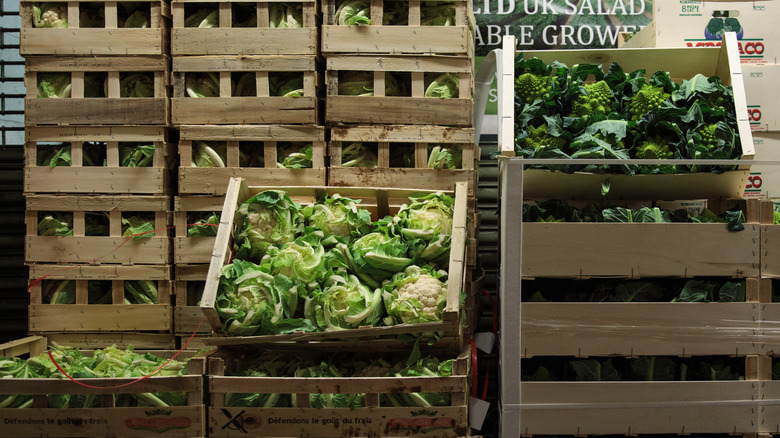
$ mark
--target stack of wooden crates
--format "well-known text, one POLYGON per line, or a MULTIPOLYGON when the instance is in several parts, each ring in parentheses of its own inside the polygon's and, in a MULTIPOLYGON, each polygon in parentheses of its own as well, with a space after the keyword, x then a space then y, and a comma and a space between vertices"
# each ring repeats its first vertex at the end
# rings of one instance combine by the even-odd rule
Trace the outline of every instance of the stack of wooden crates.
POLYGON ((170 244, 168 233, 171 187, 166 164, 171 157, 168 140, 169 108, 169 3, 152 0, 138 2, 56 2, 43 5, 56 8, 68 20, 68 28, 35 28, 33 2, 22 1, 20 7, 22 22, 20 49, 26 60, 25 124, 26 128, 24 192, 27 200, 26 262, 30 268, 29 332, 46 335, 53 341, 81 347, 133 344, 140 348, 173 348, 172 326, 170 244), (123 245, 127 219, 133 217, 143 218, 155 227, 154 235, 143 235, 135 243, 123 245), (125 304, 127 299, 135 303, 128 290, 150 281, 157 289, 157 299, 148 304, 125 304), (66 223, 73 235, 41 235, 38 224, 49 216, 66 223), (55 80, 70 84, 55 98, 45 98, 39 87, 55 80), (149 154, 142 167, 128 167, 128 152, 132 150, 149 154), (135 11, 147 20, 146 28, 124 27, 135 11), (59 287, 69 291, 63 304, 51 304, 52 292, 59 287), (134 97, 133 83, 142 83, 146 97, 134 97), (56 167, 49 166, 52 158, 59 157, 56 167))

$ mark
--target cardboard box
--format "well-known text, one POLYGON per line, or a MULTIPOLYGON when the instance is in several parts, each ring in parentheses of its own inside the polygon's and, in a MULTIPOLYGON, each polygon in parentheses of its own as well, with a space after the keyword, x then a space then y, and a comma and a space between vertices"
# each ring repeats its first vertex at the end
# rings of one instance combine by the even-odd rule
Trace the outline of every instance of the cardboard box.
POLYGON ((775 133, 756 133, 754 137, 754 142, 756 154, 754 158, 756 163, 752 165, 745 190, 744 197, 776 198, 780 197, 780 165, 762 164, 761 161, 780 160, 780 132, 775 133))
POLYGON ((722 38, 722 32, 731 30, 735 32, 739 43, 740 58, 743 63, 762 64, 776 64, 780 51, 780 33, 776 21, 780 13, 780 2, 773 0, 739 1, 675 0, 654 2, 654 21, 626 44, 626 47, 650 47, 718 47, 722 38))
POLYGON ((748 115, 751 130, 755 132, 780 131, 780 103, 777 98, 780 93, 780 65, 749 65, 743 64, 742 68, 744 81, 748 115))

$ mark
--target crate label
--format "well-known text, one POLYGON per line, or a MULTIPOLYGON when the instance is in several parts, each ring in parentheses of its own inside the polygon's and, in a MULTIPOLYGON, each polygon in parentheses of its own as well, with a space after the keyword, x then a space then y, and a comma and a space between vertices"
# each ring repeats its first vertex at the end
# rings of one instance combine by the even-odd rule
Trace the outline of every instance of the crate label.
POLYGON ((488 354, 492 353, 495 340, 495 334, 488 332, 479 332, 474 334, 475 343, 478 349, 488 354))
POLYGON ((490 403, 484 400, 478 399, 480 398, 470 397, 469 406, 469 423, 470 427, 477 430, 481 430, 481 428, 487 415, 487 413, 490 407, 490 403))
POLYGON ((200 425, 191 418, 180 414, 189 412, 190 408, 183 408, 158 409, 130 408, 97 408, 79 409, 74 411, 55 409, 32 409, 10 415, 5 415, 0 426, 0 433, 4 436, 38 436, 38 431, 45 431, 44 436, 76 436, 81 433, 85 436, 101 436, 106 435, 111 431, 115 432, 123 428, 144 433, 162 434, 174 430, 190 429, 200 425), (189 410, 185 412, 180 409, 189 410))

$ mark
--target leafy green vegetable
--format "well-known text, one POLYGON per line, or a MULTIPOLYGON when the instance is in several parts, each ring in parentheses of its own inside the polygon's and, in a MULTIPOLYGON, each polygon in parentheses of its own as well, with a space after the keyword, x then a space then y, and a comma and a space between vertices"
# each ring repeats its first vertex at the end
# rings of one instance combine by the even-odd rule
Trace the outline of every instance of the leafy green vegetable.
POLYGON ((302 3, 269 3, 269 26, 272 28, 299 28, 303 27, 303 7, 302 3))
POLYGON ((363 71, 344 71, 339 72, 338 95, 367 96, 374 96, 374 77, 373 72, 363 71))
POLYGON ((67 28, 67 3, 51 3, 43 2, 41 3, 33 3, 33 26, 36 28, 67 28))
POLYGON ((105 3, 89 2, 79 2, 79 28, 105 28, 105 3))
POLYGON ((191 212, 187 214, 187 237, 207 237, 216 236, 219 223, 219 214, 216 212, 191 212))
POLYGON ((434 98, 455 98, 459 97, 459 78, 455 74, 449 73, 425 73, 424 78, 424 83, 426 87, 424 96, 434 98))
POLYGON ((382 287, 382 293, 385 306, 388 315, 384 321, 385 325, 393 325, 403 323, 412 324, 437 321, 441 321, 442 314, 447 298, 447 274, 443 271, 437 271, 429 266, 410 265, 402 271, 395 274, 382 287))
POLYGON ((38 217, 39 222, 37 227, 39 236, 73 236, 73 225, 72 227, 73 217, 71 213, 50 212, 52 213, 39 213, 38 217))
POLYGON ((148 213, 144 212, 134 213, 123 212, 121 221, 122 225, 122 237, 131 237, 135 240, 139 240, 145 238, 151 238, 155 236, 154 219, 154 213, 148 213))
POLYGON ((270 96, 293 97, 304 97, 303 76, 301 73, 287 72, 283 73, 273 73, 269 74, 269 90, 270 96))
POLYGON ((120 167, 151 167, 153 163, 155 144, 140 144, 120 143, 119 150, 120 167))
POLYGON ((72 162, 71 155, 71 143, 60 143, 56 144, 45 145, 39 144, 37 147, 37 165, 54 167, 61 166, 71 166, 72 162))
POLYGON ((148 280, 125 280, 124 284, 125 294, 125 304, 154 304, 158 303, 158 291, 156 282, 148 280))
POLYGON ((233 96, 246 96, 257 97, 256 76, 254 72, 247 72, 239 75, 239 78, 234 84, 233 96))
POLYGON ((360 279, 370 287, 377 288, 381 286, 382 282, 390 278, 394 273, 399 272, 412 263, 412 259, 407 256, 408 246, 401 241, 399 236, 390 237, 387 233, 375 231, 357 238, 349 245, 343 243, 336 246, 342 258, 346 261, 346 265, 352 269, 360 279))
POLYGON ((426 26, 454 26, 456 22, 456 6, 454 2, 430 1, 423 1, 420 5, 421 25, 426 26))
POLYGON ((409 253, 425 261, 447 267, 449 260, 449 253, 452 235, 452 226, 454 202, 454 197, 438 192, 419 197, 410 197, 411 203, 402 205, 394 220, 399 233, 409 247, 409 253))
POLYGON ((384 314, 381 289, 377 288, 372 291, 354 275, 344 275, 332 274, 325 282, 322 292, 313 296, 307 303, 306 313, 321 329, 326 331, 339 330, 377 325, 384 314))
POLYGON ((192 141, 192 151, 193 155, 191 165, 191 167, 226 167, 227 146, 227 142, 212 142, 208 143, 203 141, 192 141))
POLYGON ((184 27, 193 28, 214 28, 219 26, 219 8, 209 6, 199 9, 198 11, 185 17, 184 23, 184 27))
POLYGON ((64 72, 66 73, 37 73, 37 98, 67 98, 71 97, 71 80, 70 73, 64 72))
POLYGON ((352 142, 342 149, 342 167, 356 167, 373 168, 377 167, 378 158, 375 152, 368 146, 361 142, 352 142))
POLYGON ((145 98, 154 97, 154 92, 155 90, 153 73, 147 72, 142 72, 128 73, 120 72, 120 97, 125 98, 145 98))
MULTIPOLYGON (((322 231, 325 238, 334 237, 341 241, 347 241, 356 236, 364 235, 368 232, 371 221, 370 211, 358 207, 358 201, 335 194, 331 196, 325 195, 321 196, 317 203, 304 207, 303 211, 307 225, 314 227, 322 231)), ((334 240, 325 244, 336 244, 334 240)))
POLYGON ((300 169, 313 167, 313 147, 310 143, 288 142, 279 142, 277 145, 277 157, 281 160, 277 162, 277 168, 300 169))
POLYGON ((148 4, 143 2, 121 2, 118 11, 118 21, 119 27, 126 28, 149 28, 151 24, 150 23, 151 12, 148 4))
POLYGON ((293 241, 303 230, 304 224, 304 216, 298 203, 292 201, 285 192, 274 190, 268 190, 259 193, 241 204, 236 211, 235 221, 238 226, 234 246, 237 258, 249 260, 254 259, 259 261, 264 256, 269 245, 281 246, 285 243, 293 241))
POLYGON ((370 25, 370 2, 366 0, 345 0, 340 3, 336 11, 334 24, 339 25, 370 25))
POLYGON ((428 146, 428 162, 427 167, 431 169, 460 169, 462 166, 462 145, 458 144, 448 145, 434 145, 432 144, 428 146))
POLYGON ((187 96, 195 98, 210 97, 219 97, 220 95, 219 76, 214 73, 207 72, 205 73, 185 73, 185 86, 187 96))
POLYGON ((325 258, 325 250, 318 237, 312 233, 297 238, 293 241, 285 243, 278 247, 274 245, 268 245, 265 256, 261 260, 260 266, 273 276, 282 275, 296 279, 304 284, 306 289, 299 292, 299 296, 306 297, 306 290, 319 290, 319 284, 328 276, 328 269, 325 258))

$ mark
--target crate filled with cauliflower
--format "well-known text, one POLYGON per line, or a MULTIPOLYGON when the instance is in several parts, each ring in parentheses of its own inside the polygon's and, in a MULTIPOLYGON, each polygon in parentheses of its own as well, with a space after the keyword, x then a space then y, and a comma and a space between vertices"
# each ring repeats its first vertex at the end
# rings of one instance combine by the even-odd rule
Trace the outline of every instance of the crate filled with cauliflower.
POLYGON ((466 272, 465 263, 467 200, 465 183, 457 183, 452 191, 444 192, 352 187, 292 187, 280 188, 248 187, 242 179, 233 178, 228 189, 201 304, 216 336, 209 341, 217 345, 232 345, 339 340, 415 338, 459 348, 463 335, 461 303, 466 272))
POLYGON ((22 56, 37 55, 82 56, 113 56, 164 55, 169 54, 170 2, 157 0, 135 1, 53 1, 45 2, 31 1, 20 1, 19 6, 21 21, 19 48, 22 56))
POLYGON ((279 124, 319 125, 321 115, 319 98, 322 90, 322 80, 318 72, 318 58, 307 55, 283 55, 279 56, 257 55, 225 56, 175 56, 172 63, 173 93, 171 101, 173 125, 202 124, 214 125, 279 124))
MULTIPOLYGON (((252 186, 271 185, 282 186, 295 185, 315 186, 326 185, 326 172, 325 157, 326 153, 325 128, 320 126, 286 125, 231 125, 219 126, 185 125, 180 127, 179 153, 180 160, 178 190, 181 195, 204 194, 225 195, 230 177, 242 177, 252 186)), ((209 249, 205 262, 210 259, 211 253, 209 249)))
POLYGON ((261 2, 242 0, 203 1, 199 0, 172 0, 171 5, 172 11, 171 52, 172 56, 214 55, 318 55, 320 15, 317 0, 300 0, 261 2))
POLYGON ((328 56, 332 54, 391 54, 395 55, 408 54, 474 56, 475 22, 471 2, 462 0, 426 1, 394 0, 323 0, 322 53, 328 56))
POLYGON ((169 58, 165 56, 41 56, 27 58, 25 62, 25 125, 144 125, 167 126, 169 122, 169 58))
POLYGON ((209 357, 208 368, 210 437, 233 437, 241 433, 261 437, 317 436, 322 437, 395 437, 402 436, 457 437, 468 436, 468 383, 473 365, 469 351, 452 353, 422 351, 418 348, 396 353, 369 351, 361 344, 362 349, 333 351, 313 348, 302 350, 265 349, 260 351, 228 350, 222 349, 209 357), (228 413, 231 417, 242 415, 244 432, 223 428, 228 413))
POLYGON ((327 57, 325 76, 327 94, 326 99, 325 123, 329 126, 346 124, 381 125, 397 124, 410 125, 433 125, 467 127, 473 126, 474 63, 472 58, 451 56, 381 56, 360 54, 356 55, 332 55, 327 57))

